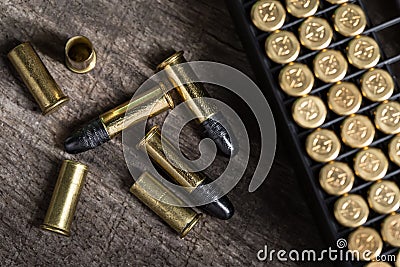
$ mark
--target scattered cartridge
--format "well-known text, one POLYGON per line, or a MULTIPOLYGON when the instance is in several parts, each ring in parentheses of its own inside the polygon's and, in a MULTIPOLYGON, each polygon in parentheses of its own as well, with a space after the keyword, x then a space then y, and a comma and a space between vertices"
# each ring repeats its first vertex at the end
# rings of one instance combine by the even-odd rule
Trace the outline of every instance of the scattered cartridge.
POLYGON ((12 64, 15 68, 33 96, 38 104, 44 115, 48 114, 65 104, 69 99, 62 91, 49 72, 30 43, 22 43, 13 49, 8 53, 8 57, 12 64))
POLYGON ((110 140, 124 129, 134 125, 140 122, 174 107, 173 101, 169 94, 165 91, 165 87, 163 83, 160 83, 159 85, 145 92, 134 99, 123 104, 111 110, 104 113, 75 132, 65 140, 64 144, 66 152, 74 154, 86 151, 94 148, 110 140))
POLYGON ((81 163, 68 160, 64 160, 54 189, 50 204, 43 223, 41 226, 42 229, 61 234, 66 236, 70 236, 70 230, 74 215, 84 183, 87 172, 87 167, 81 163))
POLYGON ((130 188, 130 192, 134 195, 154 212, 179 234, 181 238, 185 237, 187 234, 196 224, 201 216, 191 208, 171 205, 166 203, 179 203, 179 201, 183 203, 176 195, 161 183, 153 176, 149 173, 145 172, 138 179, 130 188), (161 199, 157 199, 151 196, 155 194, 162 196, 161 199))
POLYGON ((228 133, 228 123, 222 113, 218 112, 214 106, 206 102, 203 98, 208 97, 207 93, 202 84, 194 81, 197 81, 196 75, 192 69, 187 65, 182 66, 181 64, 187 62, 183 55, 183 50, 174 54, 161 63, 157 68, 159 70, 165 70, 169 80, 173 84, 183 101, 187 102, 189 108, 196 116, 198 121, 204 128, 206 135, 212 139, 220 150, 226 155, 233 155, 237 151, 235 138, 228 133), (196 102, 191 100, 196 99, 196 102))
MULTIPOLYGON (((137 147, 146 152, 156 164, 162 168, 177 184, 187 188, 193 198, 192 200, 203 199, 206 197, 215 195, 219 189, 215 187, 210 190, 209 188, 202 186, 212 181, 201 172, 189 172, 188 170, 193 169, 185 163, 178 162, 179 156, 177 149, 164 137, 162 142, 161 139, 161 134, 158 126, 155 126, 147 133, 144 139, 143 138, 137 147), (176 159, 173 164, 169 160, 169 158, 176 159)), ((231 218, 234 213, 234 208, 227 196, 224 196, 219 199, 199 207, 211 215, 224 220, 231 218)))

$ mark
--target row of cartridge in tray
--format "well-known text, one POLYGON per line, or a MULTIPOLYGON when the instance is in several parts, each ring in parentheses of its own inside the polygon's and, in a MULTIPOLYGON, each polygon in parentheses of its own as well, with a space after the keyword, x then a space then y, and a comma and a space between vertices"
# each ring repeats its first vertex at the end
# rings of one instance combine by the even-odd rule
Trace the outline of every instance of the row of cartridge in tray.
MULTIPOLYGON (((193 82, 197 79, 191 67, 186 64, 183 68, 181 64, 186 62, 182 51, 175 53, 162 62, 158 67, 159 71, 166 70, 163 77, 156 86, 140 94, 134 96, 134 98, 106 112, 74 132, 66 139, 64 145, 67 152, 73 154, 77 154, 96 147, 108 141, 129 127, 145 121, 150 117, 174 108, 176 102, 183 102, 198 97, 206 97, 207 93, 202 84, 193 82), (172 98, 171 90, 175 90, 181 99, 172 98), (171 81, 170 90, 166 87, 171 81)), ((190 195, 184 201, 162 183, 155 173, 144 172, 131 187, 130 191, 139 199, 150 208, 183 237, 187 234, 202 216, 189 206, 199 206, 192 204, 194 199, 204 201, 204 199, 219 192, 217 187, 205 186, 212 181, 201 172, 189 172, 196 168, 188 163, 177 163, 180 156, 179 148, 174 147, 165 137, 161 144, 161 131, 156 125, 148 132, 138 146, 163 170, 170 180, 183 187, 190 195), (170 157, 175 159, 175 165, 169 161, 170 157)), ((30 43, 22 43, 9 52, 8 57, 39 105, 44 115, 55 111, 66 103, 69 99, 62 91, 49 72, 30 43)), ((42 225, 43 229, 69 236, 71 224, 88 169, 86 165, 76 161, 66 160, 62 164, 49 207, 42 225)), ((214 140, 220 151, 226 155, 230 155, 234 152, 233 137, 229 135, 224 117, 216 108, 203 101, 199 104, 194 101, 189 101, 188 107, 195 115, 204 133, 214 140)), ((66 44, 65 50, 66 66, 75 73, 85 73, 90 71, 96 66, 96 53, 90 40, 82 35, 71 38, 66 44)), ((215 200, 215 197, 198 208, 220 219, 228 219, 234 214, 234 207, 226 195, 215 200)))
POLYGON ((396 213, 400 205, 400 191, 395 182, 383 179, 387 173, 389 166, 389 161, 382 149, 370 147, 377 133, 375 127, 384 135, 394 135, 389 142, 387 149, 391 161, 400 167, 400 135, 395 135, 400 133, 400 104, 390 99, 395 89, 393 78, 385 69, 374 69, 381 57, 378 43, 369 36, 361 35, 367 24, 365 13, 358 5, 349 3, 345 0, 327 0, 332 4, 339 4, 332 15, 333 27, 338 33, 346 37, 355 36, 348 43, 345 51, 347 60, 339 50, 327 49, 333 39, 333 31, 327 19, 313 16, 318 11, 319 1, 308 0, 304 1, 286 0, 286 9, 293 17, 305 18, 298 28, 299 41, 294 33, 286 30, 278 30, 285 25, 286 11, 280 1, 268 0, 260 0, 253 5, 250 16, 254 25, 261 31, 270 32, 265 41, 265 52, 269 59, 279 64, 286 64, 280 71, 278 79, 281 88, 288 96, 297 97, 292 104, 292 116, 297 125, 305 129, 318 128, 307 136, 304 149, 314 161, 325 163, 319 173, 319 182, 324 191, 331 195, 341 196, 334 204, 334 216, 341 225, 352 228, 359 227, 348 236, 348 249, 363 252, 368 249, 371 253, 368 257, 373 260, 382 252, 383 240, 392 247, 400 247, 400 214, 396 213), (327 105, 337 116, 347 116, 341 123, 339 132, 343 143, 350 148, 359 150, 354 157, 352 169, 346 162, 335 161, 341 150, 341 143, 335 131, 323 128, 329 113, 327 105), (349 193, 355 181, 355 174, 366 182, 374 182, 369 188, 366 202, 361 195, 349 193), (377 214, 389 214, 382 223, 379 234, 377 230, 371 227, 361 227, 369 218, 369 206, 377 214), (295 61, 300 53, 300 42, 307 50, 323 50, 316 54, 312 63, 313 73, 308 65, 295 61), (315 82, 314 75, 323 83, 332 83, 326 95, 327 106, 320 96, 311 95, 315 82), (359 80, 360 91, 355 83, 343 80, 349 70, 347 61, 357 69, 367 69, 359 80), (370 102, 381 102, 374 110, 374 123, 368 116, 356 114, 362 106, 364 96, 370 102))

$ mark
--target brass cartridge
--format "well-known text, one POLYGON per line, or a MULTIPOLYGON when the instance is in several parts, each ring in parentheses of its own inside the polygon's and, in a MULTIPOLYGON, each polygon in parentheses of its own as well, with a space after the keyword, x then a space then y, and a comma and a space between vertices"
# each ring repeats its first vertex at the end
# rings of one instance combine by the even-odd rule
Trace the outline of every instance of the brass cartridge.
POLYGON ((204 98, 209 97, 202 83, 196 82, 198 79, 196 75, 189 65, 182 65, 182 63, 187 63, 187 62, 183 55, 183 50, 175 53, 158 65, 157 70, 166 70, 166 75, 175 88, 182 99, 185 102, 196 117, 198 121, 204 128, 204 133, 214 141, 219 149, 226 155, 233 155, 237 150, 237 145, 234 136, 229 135, 228 126, 226 119, 221 112, 218 112, 215 106, 207 102, 204 98))
POLYGON ((61 234, 66 236, 70 236, 70 229, 74 215, 84 183, 87 172, 87 166, 75 161, 68 160, 64 160, 54 189, 50 204, 43 223, 41 226, 42 229, 61 234))
POLYGON ((30 43, 22 43, 11 50, 8 54, 9 59, 19 74, 40 107, 42 111, 43 115, 45 115, 57 109, 69 100, 69 99, 61 90, 33 48, 30 43))
POLYGON ((158 70, 165 70, 167 74, 168 78, 184 101, 188 101, 188 106, 190 109, 196 116, 200 123, 201 123, 217 112, 214 108, 207 103, 200 99, 208 96, 203 86, 199 83, 194 83, 195 77, 196 77, 193 71, 187 67, 178 66, 180 65, 178 64, 187 63, 186 59, 183 56, 184 51, 179 51, 167 59, 158 66, 158 70), (188 100, 196 99, 194 98, 199 98, 197 103, 188 100))
POLYGON ((158 126, 154 126, 146 135, 144 139, 143 138, 137 147, 148 153, 149 156, 162 168, 180 185, 186 187, 189 192, 193 191, 197 187, 205 180, 205 176, 203 176, 199 173, 192 173, 188 171, 191 168, 179 161, 179 157, 176 150, 170 142, 164 138, 162 143, 160 130, 158 126), (178 168, 172 164, 167 157, 167 154, 170 159, 172 159, 176 165, 179 165, 179 168, 178 168))
POLYGON ((171 191, 167 188, 148 172, 144 172, 135 183, 131 186, 130 191, 133 194, 161 218, 179 234, 181 238, 185 237, 198 221, 201 215, 190 208, 171 205, 164 203, 163 200, 168 203, 179 203, 180 199, 171 191), (152 197, 152 195, 162 196, 162 198, 158 200, 152 197))
MULTIPOLYGON (((146 152, 152 159, 158 165, 178 184, 184 187, 190 193, 191 201, 213 196, 220 190, 218 187, 208 188, 204 185, 212 181, 201 172, 190 172, 191 167, 179 160, 179 155, 177 149, 165 138, 161 139, 161 134, 158 126, 154 126, 138 144, 138 148, 146 152)), ((226 220, 232 217, 234 213, 234 208, 228 197, 225 195, 212 202, 198 207, 206 212, 220 219, 226 220)))
POLYGON ((163 83, 159 83, 159 85, 139 95, 131 101, 128 101, 104 113, 86 125, 74 132, 71 136, 66 139, 64 143, 66 151, 73 154, 83 152, 96 147, 108 141, 123 130, 138 123, 174 107, 174 103, 168 92, 165 91, 165 87, 163 83))

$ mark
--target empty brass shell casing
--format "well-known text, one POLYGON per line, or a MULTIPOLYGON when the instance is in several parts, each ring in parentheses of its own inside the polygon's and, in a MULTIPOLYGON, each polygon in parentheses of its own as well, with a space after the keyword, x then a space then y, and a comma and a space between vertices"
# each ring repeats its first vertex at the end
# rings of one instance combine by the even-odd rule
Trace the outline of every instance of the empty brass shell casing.
POLYGON ((81 163, 68 160, 64 160, 53 192, 52 198, 43 223, 41 226, 42 229, 47 230, 67 236, 70 236, 70 230, 73 218, 84 183, 87 172, 87 167, 81 163))
POLYGON ((161 218, 177 232, 178 232, 181 238, 185 237, 188 233, 198 221, 201 216, 202 215, 187 207, 181 207, 167 204, 161 201, 178 203, 180 201, 176 195, 161 183, 153 176, 149 173, 145 171, 139 178, 130 188, 130 192, 133 194, 161 218), (162 199, 158 200, 152 197, 152 195, 157 195, 162 196, 162 199))
POLYGON ((67 152, 72 154, 83 152, 96 147, 108 141, 122 131, 127 128, 167 110, 174 108, 174 103, 168 92, 166 92, 165 87, 163 83, 159 83, 159 85, 139 95, 132 100, 124 103, 104 113, 75 132, 65 140, 64 145, 67 152))
POLYGON ((235 138, 229 134, 228 127, 228 122, 221 112, 218 112, 215 106, 207 102, 205 98, 209 97, 202 83, 199 83, 195 73, 188 64, 182 66, 182 63, 187 63, 187 62, 183 55, 183 50, 175 53, 158 65, 157 70, 165 70, 166 75, 175 88, 182 99, 188 106, 204 129, 204 133, 214 141, 219 149, 226 155, 233 155, 237 151, 235 138))
POLYGON ((45 115, 55 110, 68 101, 69 99, 61 90, 33 48, 30 43, 22 43, 11 50, 8 54, 9 59, 19 74, 38 104, 42 111, 43 115, 45 115))
POLYGON ((83 36, 74 36, 67 41, 65 48, 65 59, 67 67, 72 71, 76 73, 82 74, 88 72, 94 68, 96 64, 96 53, 91 42, 87 37, 83 36))
MULTIPOLYGON (((218 193, 219 187, 209 188, 205 187, 204 185, 212 181, 201 172, 190 172, 191 166, 179 160, 179 155, 177 150, 165 137, 161 140, 161 134, 158 126, 154 126, 138 144, 138 148, 146 152, 152 159, 158 165, 178 184, 184 187, 190 193, 191 201, 211 196, 215 196, 218 193)), ((201 209, 215 217, 226 220, 232 217, 234 213, 234 208, 228 197, 224 195, 218 199, 210 203, 200 206, 201 209)))

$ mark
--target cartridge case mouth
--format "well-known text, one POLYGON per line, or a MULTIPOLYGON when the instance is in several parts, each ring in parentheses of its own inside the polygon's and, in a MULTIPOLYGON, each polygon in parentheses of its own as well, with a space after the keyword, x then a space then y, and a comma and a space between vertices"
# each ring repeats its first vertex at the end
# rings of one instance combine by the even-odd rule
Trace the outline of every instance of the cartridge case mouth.
POLYGON ((92 43, 87 37, 83 36, 76 36, 69 39, 66 44, 65 49, 65 58, 67 67, 72 71, 76 73, 81 74, 86 73, 90 71, 95 67, 96 63, 96 53, 92 43))
POLYGON ((200 213, 196 215, 191 222, 187 225, 185 229, 181 232, 180 237, 181 238, 183 239, 192 229, 197 223, 202 216, 202 214, 200 213))
POLYGON ((164 94, 165 95, 163 95, 168 104, 169 104, 170 108, 170 109, 174 109, 175 108, 175 104, 173 99, 172 96, 171 96, 169 91, 167 91, 167 89, 164 83, 160 82, 159 85, 160 88, 164 94))
POLYGON ((186 61, 183 56, 184 52, 185 51, 178 51, 169 57, 157 66, 157 70, 159 71, 167 67, 168 66, 174 65, 186 62, 186 61))
POLYGON ((61 235, 69 237, 70 235, 70 231, 65 230, 49 224, 45 224, 45 223, 40 226, 43 230, 45 230, 50 231, 58 234, 62 234, 61 235))
POLYGON ((20 76, 41 109, 43 115, 48 114, 57 109, 67 102, 69 99, 61 90, 30 43, 26 42, 19 45, 12 49, 8 54, 8 58, 20 76))
POLYGON ((156 134, 160 132, 160 127, 157 125, 155 125, 147 132, 145 136, 137 145, 137 149, 141 149, 145 150, 146 143, 156 134))
POLYGON ((49 106, 44 109, 42 113, 43 115, 47 115, 52 113, 67 102, 69 101, 69 97, 68 96, 64 96, 56 102, 49 106))

